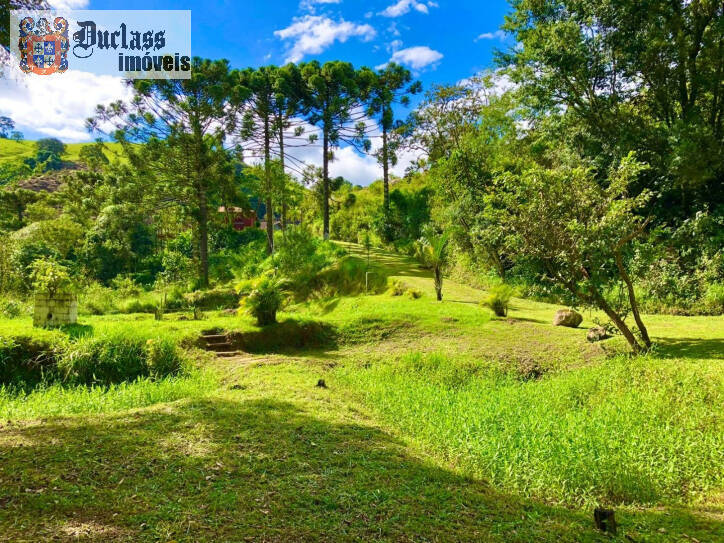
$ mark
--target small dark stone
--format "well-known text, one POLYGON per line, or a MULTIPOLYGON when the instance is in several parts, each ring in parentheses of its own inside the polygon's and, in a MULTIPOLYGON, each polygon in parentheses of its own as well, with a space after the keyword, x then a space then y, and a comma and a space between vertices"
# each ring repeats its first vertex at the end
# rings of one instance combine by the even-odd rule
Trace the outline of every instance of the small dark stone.
POLYGON ((615 519, 615 514, 614 510, 598 508, 594 510, 594 519, 596 527, 603 532, 604 532, 616 535, 617 531, 617 527, 615 519))
POLYGON ((319 388, 327 388, 327 386, 324 379, 319 379, 316 386, 319 388))

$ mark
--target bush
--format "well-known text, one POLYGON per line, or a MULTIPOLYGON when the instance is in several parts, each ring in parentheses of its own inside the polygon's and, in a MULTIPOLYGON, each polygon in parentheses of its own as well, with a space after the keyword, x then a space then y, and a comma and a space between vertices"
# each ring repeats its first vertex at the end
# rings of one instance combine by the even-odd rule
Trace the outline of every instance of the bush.
POLYGON ((0 300, 0 316, 11 319, 16 318, 20 316, 24 313, 24 306, 19 302, 15 300, 7 299, 9 300, 0 300))
POLYGON ((489 308, 499 317, 507 317, 510 299, 514 296, 514 290, 510 285, 500 284, 491 288, 487 297, 482 304, 489 308))
POLYGON ((412 300, 420 299, 423 295, 422 291, 418 289, 413 288, 409 288, 405 293, 408 298, 412 300))
POLYGON ((707 311, 716 314, 720 314, 724 313, 724 283, 712 283, 708 288, 704 296, 704 301, 707 311))
POLYGON ((238 291, 242 295, 241 306, 246 312, 255 317, 259 326, 266 326, 276 323, 276 317, 277 313, 282 307, 284 300, 284 291, 287 281, 270 275, 266 275, 256 280, 243 282, 238 287, 238 291))
POLYGON ((26 385, 33 385, 48 379, 56 378, 56 355, 54 350, 48 342, 44 340, 27 336, 9 337, 0 337, 0 384, 26 385))
POLYGON ((402 296, 407 291, 408 287, 404 282, 398 279, 393 280, 389 281, 389 285, 388 292, 392 297, 402 296))

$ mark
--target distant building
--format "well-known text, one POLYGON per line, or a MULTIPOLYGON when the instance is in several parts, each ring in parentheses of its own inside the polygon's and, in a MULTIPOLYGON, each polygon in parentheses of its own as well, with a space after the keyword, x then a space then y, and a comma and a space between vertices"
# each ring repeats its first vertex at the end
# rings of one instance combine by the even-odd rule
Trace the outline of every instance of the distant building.
POLYGON ((237 231, 242 231, 256 226, 258 221, 257 214, 254 210, 245 209, 237 207, 231 207, 227 208, 222 206, 218 208, 218 212, 224 215, 226 224, 232 226, 237 231))

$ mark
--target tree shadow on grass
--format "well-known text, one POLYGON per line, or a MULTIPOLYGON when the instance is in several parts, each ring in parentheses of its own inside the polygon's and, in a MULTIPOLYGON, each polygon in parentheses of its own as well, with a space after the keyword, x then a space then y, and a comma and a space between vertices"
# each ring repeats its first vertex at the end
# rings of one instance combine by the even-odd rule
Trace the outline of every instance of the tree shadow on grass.
MULTIPOLYGON (((207 399, 131 413, 101 417, 90 423, 80 418, 58 420, 49 424, 7 426, 0 431, 0 534, 8 541, 288 541, 612 541, 593 530, 590 514, 546 505, 505 494, 481 482, 459 476, 409 455, 400 441, 377 428, 357 423, 338 423, 313 416, 293 403, 267 399, 245 400, 240 392, 236 399, 207 399)), ((684 526, 687 534, 706 541, 705 534, 724 533, 723 522, 679 511, 674 520, 662 511, 618 518, 634 537, 643 529, 655 533, 659 527, 684 526)))
POLYGON ((657 355, 663 358, 713 359, 724 360, 724 339, 707 339, 685 338, 656 338, 654 340, 658 347, 657 355))

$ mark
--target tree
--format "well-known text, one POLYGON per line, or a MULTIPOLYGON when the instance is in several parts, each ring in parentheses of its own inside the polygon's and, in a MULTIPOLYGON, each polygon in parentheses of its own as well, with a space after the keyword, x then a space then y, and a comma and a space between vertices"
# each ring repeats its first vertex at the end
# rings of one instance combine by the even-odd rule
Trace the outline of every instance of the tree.
POLYGON ((447 262, 448 257, 449 233, 438 234, 430 232, 423 237, 422 244, 423 242, 422 252, 425 263, 433 270, 434 284, 438 301, 442 301, 443 273, 443 269, 447 262))
POLYGON ((263 181, 262 190, 266 208, 267 226, 267 251, 270 255, 274 249, 274 193, 272 167, 272 144, 275 133, 274 125, 276 118, 275 99, 277 95, 277 81, 279 70, 276 66, 266 66, 256 69, 250 68, 240 72, 240 84, 248 90, 250 95, 244 114, 244 120, 241 132, 242 139, 250 144, 252 151, 260 152, 263 158, 263 181))
POLYGON ((456 234, 459 245, 469 250, 476 259, 480 258, 495 269, 501 279, 505 279, 506 270, 512 264, 505 250, 505 224, 497 218, 500 211, 494 199, 490 197, 496 177, 505 171, 518 171, 529 159, 528 142, 520 138, 520 134, 516 127, 515 102, 509 93, 499 96, 493 96, 494 81, 486 78, 478 85, 490 96, 480 103, 477 123, 469 126, 455 141, 449 143, 449 150, 431 166, 431 177, 448 207, 448 218, 457 225, 456 234))
POLYGON ((363 121, 363 112, 358 111, 365 84, 371 80, 368 69, 361 74, 356 72, 350 63, 338 61, 328 62, 321 66, 316 60, 300 66, 301 76, 305 85, 304 106, 308 121, 320 128, 322 135, 323 166, 322 171, 323 221, 323 239, 329 239, 329 205, 330 191, 329 164, 333 157, 332 150, 342 142, 369 150, 370 144, 366 136, 367 129, 363 121))
POLYGON ((236 126, 236 112, 246 97, 246 91, 230 73, 226 60, 213 61, 193 58, 191 79, 185 80, 135 80, 130 82, 135 98, 128 104, 118 102, 106 107, 98 106, 96 118, 89 120, 89 128, 96 131, 103 120, 115 125, 114 138, 122 144, 127 157, 135 169, 146 173, 160 184, 170 200, 181 205, 195 223, 196 245, 199 265, 198 278, 199 287, 207 287, 209 282, 208 267, 209 205, 223 183, 233 179, 230 156, 224 147, 225 138, 236 126), (144 148, 138 149, 132 143, 145 143, 144 148))
POLYGON ((84 145, 79 152, 79 161, 87 166, 90 170, 99 171, 105 166, 109 164, 109 160, 104 153, 105 145, 100 141, 91 145, 84 145))
POLYGON ((656 223, 677 223, 724 202, 724 87, 724 4, 717 0, 676 0, 643 4, 634 0, 616 2, 567 0, 516 0, 504 26, 522 46, 500 56, 501 64, 515 66, 510 75, 520 84, 521 93, 531 110, 531 120, 539 124, 552 116, 559 124, 557 129, 560 139, 597 163, 599 174, 604 172, 632 150, 651 167, 631 188, 634 192, 649 189, 660 193, 650 203, 656 223))
POLYGON ((382 144, 380 150, 376 152, 377 161, 383 166, 383 178, 384 196, 383 205, 385 213, 389 213, 389 168, 397 164, 397 152, 400 142, 393 130, 400 127, 395 121, 393 108, 395 104, 409 105, 410 96, 419 93, 422 87, 420 82, 412 82, 410 71, 395 63, 391 63, 378 71, 374 80, 371 85, 367 99, 368 112, 370 116, 379 116, 379 121, 382 133, 382 144))
POLYGON ((0 116, 0 137, 5 139, 9 138, 15 127, 15 123, 10 117, 4 116, 0 116))
POLYGON ((635 197, 629 196, 629 187, 646 167, 629 154, 607 175, 608 185, 604 188, 597 182, 595 172, 589 167, 564 163, 551 168, 534 166, 519 174, 508 173, 498 178, 499 196, 503 198, 508 213, 505 219, 512 230, 509 243, 520 256, 538 261, 545 271, 545 279, 558 284, 568 290, 579 303, 601 309, 621 332, 636 354, 650 347, 651 342, 639 311, 632 279, 627 268, 627 254, 631 241, 642 235, 649 221, 636 213, 648 202, 651 193, 645 192, 635 197), (615 290, 616 284, 621 284, 626 292, 619 301, 613 301, 606 296, 615 290), (640 335, 640 341, 625 321, 626 313, 632 313, 640 335))
POLYGON ((24 224, 25 214, 27 207, 40 199, 40 195, 34 191, 14 186, 10 186, 0 190, 0 209, 12 216, 15 219, 17 228, 21 228, 24 224))

